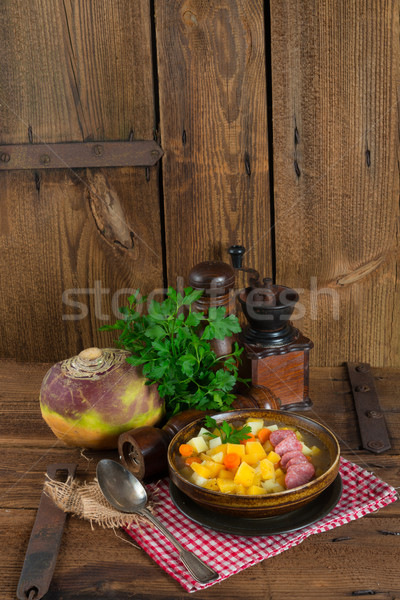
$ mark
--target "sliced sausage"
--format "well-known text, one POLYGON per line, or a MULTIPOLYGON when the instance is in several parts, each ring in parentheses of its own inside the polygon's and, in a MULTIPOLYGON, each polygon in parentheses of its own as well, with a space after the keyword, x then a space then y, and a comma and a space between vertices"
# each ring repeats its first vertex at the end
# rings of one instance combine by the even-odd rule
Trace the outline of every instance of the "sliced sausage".
POLYGON ((275 446, 280 443, 283 439, 287 438, 285 437, 295 436, 294 432, 291 430, 282 430, 279 429, 274 431, 270 434, 269 440, 273 446, 275 446))
POLYGON ((300 455, 296 457, 289 460, 286 464, 286 469, 294 465, 306 463, 309 463, 308 459, 302 454, 298 454, 300 455))
POLYGON ((282 456, 288 452, 296 450, 301 451, 302 449, 302 445, 298 440, 295 435, 291 436, 288 436, 275 446, 274 450, 278 455, 282 456))
POLYGON ((307 463, 298 464, 290 467, 287 472, 285 478, 285 485, 287 489, 291 489, 305 484, 311 480, 315 473, 315 469, 311 463, 307 462, 307 463))
POLYGON ((293 458, 295 458, 299 456, 301 456, 305 458, 303 453, 302 452, 298 450, 293 450, 295 451, 290 451, 284 454, 281 458, 281 465, 282 467, 286 467, 287 463, 293 458))

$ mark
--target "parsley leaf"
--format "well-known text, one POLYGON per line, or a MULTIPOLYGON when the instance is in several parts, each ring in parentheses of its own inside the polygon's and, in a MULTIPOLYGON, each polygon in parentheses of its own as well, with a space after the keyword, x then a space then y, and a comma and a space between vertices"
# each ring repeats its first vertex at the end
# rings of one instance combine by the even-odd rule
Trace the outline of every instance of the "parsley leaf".
MULTIPOLYGON (((242 428, 237 430, 226 421, 223 421, 221 425, 217 425, 216 420, 207 415, 204 421, 205 427, 212 429, 218 429, 221 439, 222 443, 228 443, 237 444, 244 440, 250 438, 251 431, 251 427, 248 425, 243 426, 242 428)), ((213 438, 218 437, 218 436, 210 432, 204 435, 209 435, 213 438)))
POLYGON ((170 287, 165 299, 161 302, 153 300, 147 303, 147 299, 137 289, 128 299, 128 306, 120 308, 121 318, 114 324, 101 327, 101 331, 120 330, 117 344, 132 353, 127 360, 131 365, 140 368, 147 379, 146 385, 157 383, 160 395, 164 398, 168 417, 186 409, 214 410, 219 411, 228 410, 235 398, 232 392, 237 380, 244 381, 238 377, 238 367, 242 350, 235 342, 231 353, 219 358, 213 350, 210 343, 214 339, 222 339, 240 331, 239 321, 235 315, 227 316, 224 307, 211 307, 207 314, 192 310, 193 303, 199 299, 202 293, 189 287, 184 289, 183 294, 170 287), (141 305, 147 305, 148 311, 145 315, 141 305))

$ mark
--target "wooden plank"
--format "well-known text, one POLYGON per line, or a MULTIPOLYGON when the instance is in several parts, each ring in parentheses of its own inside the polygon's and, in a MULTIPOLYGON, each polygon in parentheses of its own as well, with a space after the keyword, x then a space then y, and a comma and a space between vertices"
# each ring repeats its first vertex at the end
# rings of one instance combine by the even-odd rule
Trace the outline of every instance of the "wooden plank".
MULTIPOLYGON (((44 447, 54 442, 54 436, 41 417, 38 400, 41 382, 50 364, 17 363, 12 361, 0 361, 0 446, 11 446, 16 447, 27 444, 31 446, 44 447)), ((314 403, 312 409, 301 413, 325 424, 340 436, 343 450, 353 456, 357 456, 361 445, 350 388, 345 368, 314 368, 310 372, 310 395, 314 403)), ((377 392, 383 409, 387 417, 390 438, 394 447, 390 453, 395 454, 400 443, 400 414, 398 410, 400 382, 400 369, 373 369, 377 392)), ((370 458, 370 462, 376 463, 376 457, 366 453, 370 458)))
MULTIPOLYGON (((397 555, 400 541, 398 536, 383 536, 376 532, 380 529, 398 530, 398 519, 378 519, 364 518, 328 532, 310 537, 298 546, 241 572, 222 583, 196 593, 198 597, 210 600, 225 598, 241 600, 250 588, 255 599, 286 598, 339 600, 350 597, 353 591, 364 589, 376 590, 374 599, 381 600, 396 598, 399 590, 398 583, 397 555), (332 542, 337 537, 350 537, 342 542, 332 542)), ((116 533, 96 527, 92 530, 89 523, 69 517, 65 528, 63 540, 52 584, 48 596, 49 600, 57 600, 62 596, 65 600, 107 598, 115 596, 122 600, 137 598, 148 600, 183 600, 187 595, 179 584, 161 570, 144 551, 127 544, 128 538, 121 532, 116 533)), ((25 551, 36 510, 0 510, 0 557, 2 568, 0 575, 0 600, 14 598, 25 551)))
MULTIPOLYGON (((380 535, 379 531, 398 532, 400 503, 394 503, 378 512, 325 533, 311 536, 299 546, 244 571, 217 585, 197 593, 204 600, 216 600, 221 597, 239 600, 250 591, 255 599, 293 597, 303 600, 340 600, 350 597, 354 591, 372 590, 377 600, 397 597, 399 591, 397 569, 399 535, 380 535)), ((115 458, 115 452, 85 451, 85 456, 81 455, 80 450, 54 446, 47 439, 47 447, 32 447, 40 428, 41 420, 36 399, 41 380, 49 365, 0 361, 0 405, 5 412, 0 418, 4 428, 10 427, 25 448, 2 445, 2 463, 0 473, 0 600, 8 600, 14 596, 43 484, 46 463, 54 461, 77 461, 80 480, 93 478, 98 459, 105 456, 115 458), (15 427, 17 419, 29 425, 23 437, 15 427)), ((52 584, 48 596, 50 600, 117 597, 122 600, 137 598, 148 600, 183 599, 187 595, 177 582, 163 572, 142 550, 127 544, 124 533, 105 530, 78 519, 68 518, 52 584)), ((349 391, 345 368, 314 368, 309 371, 317 415, 343 427, 346 418, 350 426, 344 426, 345 435, 354 425, 351 412, 346 409, 349 391)), ((399 485, 398 454, 371 455, 346 451, 344 456, 365 467, 365 461, 379 477, 395 486, 399 485)), ((388 420, 392 428, 398 413, 399 369, 374 369, 377 389, 383 405, 389 407, 388 420)), ((393 449, 398 452, 399 443, 397 439, 393 449)))
MULTIPOLYGON (((146 293, 162 284, 162 252, 161 248, 157 168, 149 169, 118 169, 0 173, 0 267, 2 274, 0 301, 0 356, 29 360, 53 361, 73 355, 86 346, 112 344, 113 334, 98 334, 98 327, 113 320, 118 306, 127 297, 119 293, 139 287, 146 293), (83 316, 78 320, 71 320, 66 316, 83 316)), ((1 144, 106 140, 153 139, 155 125, 153 82, 152 78, 150 13, 147 0, 132 3, 127 0, 105 3, 31 1, 28 5, 20 0, 9 0, 1 6, 0 35, 4 41, 1 86, 0 118, 2 123, 1 144)))
MULTIPOLYGON (((80 450, 66 448, 53 434, 41 417, 38 396, 42 379, 48 368, 49 364, 16 363, 12 361, 0 361, 0 445, 7 470, 3 474, 5 485, 10 486, 24 473, 28 472, 21 483, 24 497, 30 497, 29 486, 35 485, 37 493, 42 484, 42 475, 47 461, 78 461, 85 471, 89 463, 89 474, 92 464, 81 460, 80 450)), ((398 465, 398 449, 400 445, 400 417, 398 409, 398 394, 400 375, 400 369, 373 369, 376 379, 376 386, 386 418, 393 447, 390 453, 379 456, 360 451, 360 440, 355 418, 354 410, 345 368, 313 368, 310 372, 311 388, 314 405, 311 410, 300 413, 325 424, 335 432, 339 439, 344 457, 371 471, 392 485, 397 485, 398 465)), ((99 455, 95 452, 85 451, 87 457, 94 460, 99 455)), ((18 497, 12 494, 10 503, 19 503, 18 497)))
POLYGON ((316 3, 273 0, 271 4, 272 96, 274 131, 274 194, 277 270, 277 281, 303 290, 300 298, 306 314, 297 323, 302 331, 316 343, 310 355, 313 365, 338 365, 344 360, 359 360, 387 366, 400 364, 399 305, 396 299, 399 289, 396 266, 399 256, 397 229, 399 214, 398 132, 397 83, 400 74, 399 11, 398 2, 368 2, 361 0, 349 3, 324 1, 316 3), (340 303, 335 315, 334 302, 340 303))
POLYGON ((162 146, 166 153, 163 159, 163 184, 165 205, 167 271, 170 284, 175 284, 177 276, 186 277, 194 263, 205 260, 222 260, 230 263, 227 250, 231 244, 242 243, 248 250, 245 263, 259 269, 262 274, 271 273, 271 254, 267 117, 265 73, 263 5, 262 0, 243 0, 212 2, 175 0, 168 2, 156 0, 155 5, 162 146), (252 249, 254 239, 264 236, 256 251, 252 249))
POLYGON ((2 464, 0 468, 0 508, 11 508, 32 509, 37 508, 44 483, 47 465, 57 463, 76 463, 78 466, 76 478, 81 482, 94 480, 97 463, 102 458, 109 458, 113 460, 118 460, 118 452, 114 450, 100 452, 92 450, 77 448, 67 448, 54 437, 52 441, 48 443, 46 448, 33 448, 28 445, 21 450, 11 447, 2 449, 2 464))

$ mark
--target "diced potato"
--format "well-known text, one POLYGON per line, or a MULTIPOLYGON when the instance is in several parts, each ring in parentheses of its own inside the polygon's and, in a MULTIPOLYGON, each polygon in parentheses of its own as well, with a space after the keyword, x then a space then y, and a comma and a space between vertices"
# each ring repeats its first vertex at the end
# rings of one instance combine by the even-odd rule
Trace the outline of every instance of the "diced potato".
POLYGON ((276 478, 276 483, 278 483, 284 490, 285 486, 285 474, 283 473, 277 477, 276 478))
POLYGON ((303 437, 300 431, 296 430, 295 433, 296 436, 299 441, 301 442, 303 441, 303 437))
POLYGON ((263 447, 265 451, 267 454, 272 451, 273 451, 274 448, 269 440, 267 440, 263 445, 263 447))
POLYGON ((211 438, 209 441, 209 446, 210 450, 222 444, 222 441, 220 436, 219 436, 215 438, 211 438))
POLYGON ((268 455, 267 457, 268 459, 269 460, 275 464, 279 462, 281 458, 280 455, 273 451, 271 451, 268 455))
POLYGON ((199 454, 199 458, 203 461, 205 461, 210 460, 210 456, 207 454, 203 452, 199 454))
POLYGON ((204 438, 207 442, 211 439, 210 436, 210 431, 203 427, 202 427, 199 432, 198 435, 204 437, 204 438))
POLYGON ((219 477, 226 479, 234 479, 235 472, 233 471, 227 470, 223 468, 222 468, 219 474, 219 477))
POLYGON ((246 463, 250 465, 256 465, 259 461, 258 457, 255 455, 251 455, 245 454, 245 455, 241 457, 241 461, 246 463))
POLYGON ((266 490, 267 493, 274 493, 282 491, 285 489, 282 485, 278 483, 273 480, 266 480, 261 483, 262 487, 266 490))
POLYGON ((251 455, 257 457, 257 460, 261 460, 267 457, 267 455, 263 447, 259 441, 253 441, 255 442, 249 441, 251 442, 246 442, 246 454, 251 455))
POLYGON ((260 462, 261 476, 262 479, 265 480, 273 479, 274 481, 276 476, 274 463, 267 458, 265 458, 260 462))
POLYGON ((204 478, 207 479, 211 478, 211 471, 203 464, 198 463, 196 462, 192 462, 190 466, 192 469, 194 471, 199 475, 204 478))
POLYGON ((234 480, 234 484, 241 484, 246 487, 250 487, 253 483, 254 477, 254 469, 249 465, 245 462, 242 462, 239 467, 235 475, 234 480))
POLYGON ((259 486, 261 482, 262 478, 261 473, 255 473, 254 476, 253 481, 253 485, 255 486, 259 486))
POLYGON ((211 460, 207 460, 203 464, 210 472, 210 477, 213 478, 217 477, 222 469, 223 469, 223 465, 215 462, 211 460))
POLYGON ((227 446, 227 454, 232 453, 238 454, 240 456, 244 456, 245 452, 245 446, 242 444, 236 444, 228 443, 227 446))
POLYGON ((217 446, 216 446, 209 450, 208 450, 207 454, 208 454, 213 457, 216 454, 220 452, 223 452, 225 456, 226 452, 227 444, 221 444, 217 446))
POLYGON ((319 455, 321 453, 321 449, 314 445, 314 446, 311 447, 311 452, 313 456, 319 455))
POLYGON ((257 435, 258 431, 264 427, 264 420, 262 419, 255 419, 251 417, 247 419, 246 424, 247 425, 251 427, 251 432, 253 435, 257 435))
POLYGON ((265 489, 259 485, 253 484, 247 490, 246 494, 249 495, 262 495, 267 493, 265 489))
POLYGON ((207 443, 202 436, 197 436, 188 441, 187 443, 193 447, 195 451, 199 454, 199 453, 204 452, 208 450, 208 445, 207 443))
POLYGON ((222 451, 217 453, 213 455, 212 454, 212 459, 214 462, 222 464, 224 459, 224 454, 222 451))
POLYGON ((191 478, 192 482, 199 486, 203 487, 206 482, 207 484, 208 479, 201 476, 198 473, 194 472, 193 472, 191 476, 191 478))
POLYGON ((312 455, 312 451, 307 445, 302 442, 301 441, 302 447, 302 451, 305 456, 310 456, 312 455))
POLYGON ((247 489, 242 485, 240 484, 236 485, 235 483, 234 493, 238 495, 246 495, 247 493, 247 489))
POLYGON ((216 478, 213 478, 208 480, 204 483, 203 487, 207 489, 215 491, 219 491, 219 489, 216 478))
POLYGON ((279 427, 275 424, 271 425, 267 425, 267 427, 271 432, 277 430, 278 428, 279 427))
POLYGON ((275 471, 275 478, 279 477, 283 475, 284 475, 284 473, 282 469, 280 468, 276 468, 275 471))
POLYGON ((220 491, 224 493, 233 493, 235 489, 235 484, 233 480, 231 479, 227 479, 219 477, 217 479, 217 484, 220 491))

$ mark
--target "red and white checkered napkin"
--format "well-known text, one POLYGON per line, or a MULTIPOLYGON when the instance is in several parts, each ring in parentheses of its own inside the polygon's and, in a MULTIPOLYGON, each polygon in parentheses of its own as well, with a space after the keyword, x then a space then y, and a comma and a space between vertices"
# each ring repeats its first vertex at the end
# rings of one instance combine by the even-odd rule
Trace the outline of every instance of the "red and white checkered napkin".
MULTIPOLYGON (((263 537, 256 536, 248 537, 220 533, 198 525, 183 515, 174 505, 169 494, 169 480, 165 479, 157 484, 157 499, 160 503, 156 506, 155 513, 164 524, 186 549, 193 551, 221 575, 215 583, 201 584, 195 581, 181 564, 177 551, 162 535, 149 524, 138 527, 133 525, 126 529, 130 536, 169 574, 174 578, 189 592, 194 592, 219 582, 244 569, 297 545, 313 534, 327 531, 375 511, 397 500, 397 493, 394 488, 351 462, 341 458, 340 472, 343 482, 343 494, 337 506, 325 517, 316 523, 295 532, 263 537)), ((149 492, 156 487, 154 483, 148 486, 149 492)))

